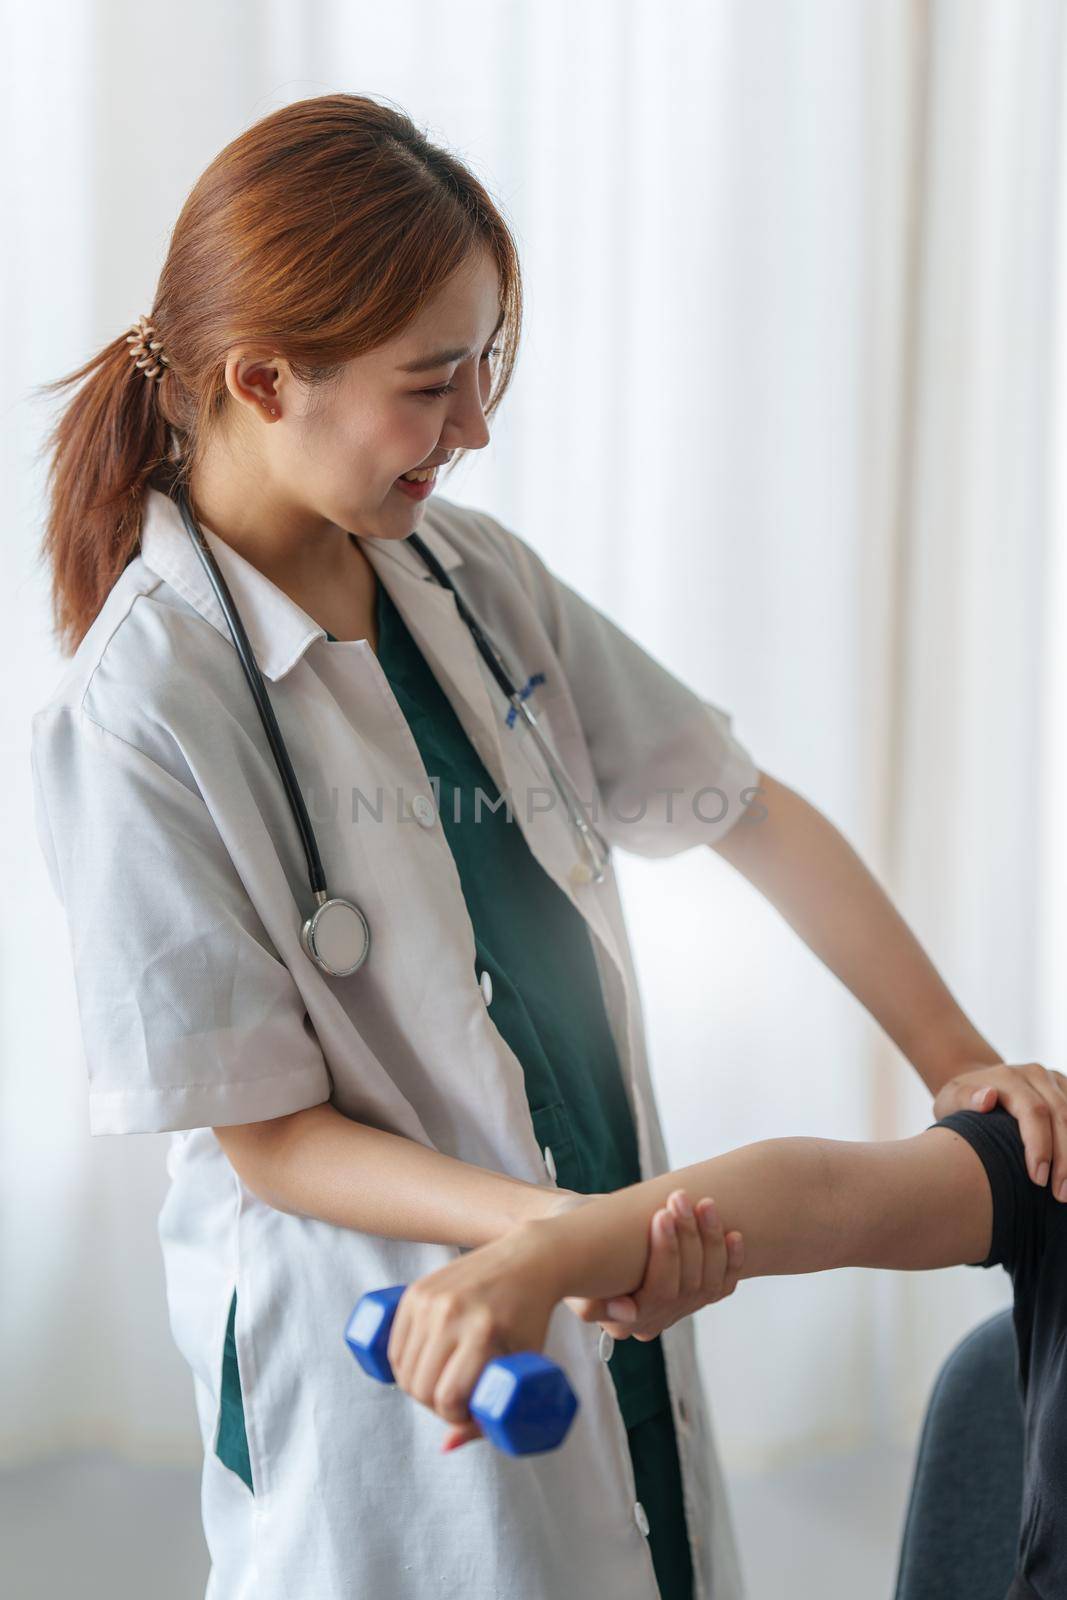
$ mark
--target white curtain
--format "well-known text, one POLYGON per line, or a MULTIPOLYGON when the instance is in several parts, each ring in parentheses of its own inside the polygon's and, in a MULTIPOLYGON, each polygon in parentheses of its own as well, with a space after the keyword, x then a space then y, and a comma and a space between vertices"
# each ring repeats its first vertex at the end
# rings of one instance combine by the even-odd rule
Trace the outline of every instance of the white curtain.
MULTIPOLYGON (((163 1138, 91 1140, 64 922, 32 837, 27 722, 62 668, 49 643, 46 576, 36 558, 43 505, 40 448, 49 413, 29 389, 73 367, 150 305, 169 230, 188 188, 221 145, 278 103, 338 89, 388 96, 473 164, 512 218, 524 261, 529 308, 520 370, 488 449, 449 482, 448 495, 492 510, 537 546, 551 565, 709 699, 729 708, 760 766, 814 800, 845 832, 896 898, 969 1014, 1010 1059, 1067 1062, 1062 804, 1067 766, 1064 484, 1057 472, 1067 354, 1063 312, 1063 10, 1058 0, 851 1, 455 0, 453 4, 233 3, 42 3, 4 12, 5 217, 15 221, 3 259, 3 452, 9 524, 3 545, 5 823, 0 1154, 0 1460, 102 1443, 141 1458, 194 1458, 197 1439, 189 1377, 169 1338, 154 1222, 165 1187, 163 1138)), ((906 1063, 760 897, 708 851, 662 861, 620 860, 666 1129, 676 1164, 774 1133, 884 1138, 923 1127, 931 1113, 906 1063)), ((749 1284, 698 1323, 725 1458, 735 1467, 913 1435, 934 1369, 962 1330, 1008 1297, 1005 1276, 962 1269, 912 1280, 872 1272, 749 1284)))

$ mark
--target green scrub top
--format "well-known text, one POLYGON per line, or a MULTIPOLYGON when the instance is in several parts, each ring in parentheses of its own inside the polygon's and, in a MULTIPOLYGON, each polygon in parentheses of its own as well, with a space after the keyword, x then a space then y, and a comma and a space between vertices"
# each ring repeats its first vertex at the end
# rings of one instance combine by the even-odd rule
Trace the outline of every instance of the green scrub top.
MULTIPOLYGON (((487 972, 491 981, 489 1016, 522 1065, 528 1105, 538 1146, 551 1149, 558 1185, 579 1192, 610 1192, 641 1180, 634 1122, 604 1004, 588 928, 581 915, 536 860, 516 820, 509 819, 498 790, 382 583, 377 584, 378 660, 412 732, 428 775, 438 779, 438 813, 456 865, 475 936, 477 977, 487 972), (475 818, 475 797, 481 791, 480 812, 475 818)), ((633 1456, 639 1496, 649 1518, 653 1558, 664 1600, 681 1600, 691 1594, 691 1571, 681 1503, 681 1484, 660 1338, 649 1341, 617 1340, 608 1364, 633 1456)), ((235 1297, 227 1338, 219 1441, 226 1444, 236 1471, 248 1470, 232 1331, 235 1297)))

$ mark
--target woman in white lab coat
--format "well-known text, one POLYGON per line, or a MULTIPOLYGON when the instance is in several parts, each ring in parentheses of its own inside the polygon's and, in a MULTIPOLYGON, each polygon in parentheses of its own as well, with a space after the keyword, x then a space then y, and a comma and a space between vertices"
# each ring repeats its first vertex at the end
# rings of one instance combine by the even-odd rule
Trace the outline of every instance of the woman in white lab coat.
POLYGON ((653 1228, 653 1264, 633 1303, 569 1305, 552 1317, 545 1346, 577 1389, 581 1417, 558 1452, 514 1461, 481 1444, 442 1459, 439 1417, 358 1373, 341 1334, 364 1290, 410 1281, 576 1194, 616 1188, 668 1169, 645 1054, 639 999, 610 856, 602 872, 449 593, 408 537, 417 534, 502 656, 605 844, 655 857, 710 844, 761 886, 901 1044, 947 1112, 967 1100, 975 1067, 1025 1119, 1034 1162, 1054 1156, 1041 1068, 1009 1069, 969 1024, 861 864, 823 817, 756 768, 724 713, 689 690, 561 581, 505 526, 403 478, 482 446, 514 363, 522 307, 518 267, 509 231, 478 180, 392 108, 340 94, 294 104, 264 119, 224 149, 193 188, 175 227, 151 312, 63 383, 82 382, 55 430, 47 540, 58 634, 74 659, 33 726, 38 837, 69 922, 94 1134, 171 1131, 169 1191, 159 1219, 172 1332, 192 1371, 204 1452, 203 1510, 213 1600, 461 1595, 468 1599, 732 1600, 742 1588, 687 1312, 731 1288, 739 1256, 691 1214, 653 1228), (177 506, 183 492, 240 614, 314 827, 331 894, 354 901, 372 931, 368 958, 346 978, 321 970, 301 936, 313 902, 300 835, 219 599, 177 506))

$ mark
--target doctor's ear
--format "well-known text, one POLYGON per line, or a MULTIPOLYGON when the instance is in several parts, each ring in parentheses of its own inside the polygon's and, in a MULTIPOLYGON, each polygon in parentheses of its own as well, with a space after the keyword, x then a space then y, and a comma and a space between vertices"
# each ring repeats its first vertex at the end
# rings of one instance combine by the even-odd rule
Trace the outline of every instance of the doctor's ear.
POLYGON ((233 351, 227 358, 225 374, 227 388, 233 400, 269 416, 278 417, 282 414, 281 391, 294 382, 286 359, 270 354, 245 351, 233 351))

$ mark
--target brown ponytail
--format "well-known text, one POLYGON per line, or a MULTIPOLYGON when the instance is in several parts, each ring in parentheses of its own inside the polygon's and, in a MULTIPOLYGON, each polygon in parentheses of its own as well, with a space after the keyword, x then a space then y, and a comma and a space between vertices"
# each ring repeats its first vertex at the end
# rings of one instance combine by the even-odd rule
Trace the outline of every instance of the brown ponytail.
POLYGON ((504 318, 487 417, 494 413, 509 385, 520 333, 522 297, 517 251, 508 225, 481 183, 457 158, 428 141, 404 112, 370 98, 339 94, 298 101, 260 120, 222 150, 199 178, 180 212, 148 317, 170 360, 158 382, 134 364, 125 329, 84 366, 40 389, 59 392, 83 381, 47 438, 49 505, 41 552, 51 568, 54 629, 65 652, 76 649, 138 545, 145 487, 188 476, 226 409, 225 359, 234 344, 270 340, 304 383, 328 383, 347 361, 396 336, 479 245, 489 248, 499 271, 504 318), (180 447, 180 464, 170 447, 171 428, 180 447))

